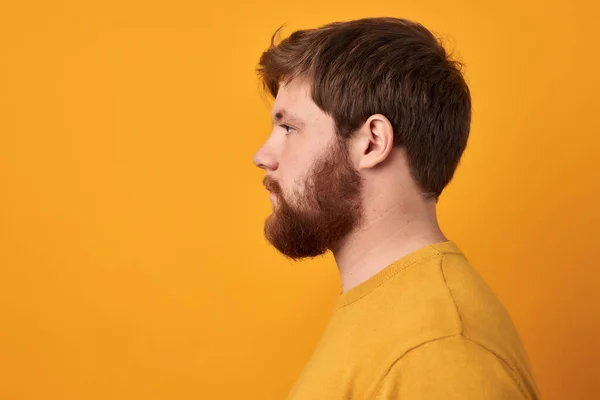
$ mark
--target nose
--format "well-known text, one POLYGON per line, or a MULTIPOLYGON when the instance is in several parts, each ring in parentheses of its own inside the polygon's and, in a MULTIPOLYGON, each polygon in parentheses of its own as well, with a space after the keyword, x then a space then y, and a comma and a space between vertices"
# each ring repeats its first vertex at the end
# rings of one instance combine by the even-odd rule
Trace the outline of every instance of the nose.
POLYGON ((258 167, 268 172, 271 172, 277 169, 278 163, 275 155, 268 145, 268 141, 262 145, 254 155, 253 159, 253 163, 258 167))

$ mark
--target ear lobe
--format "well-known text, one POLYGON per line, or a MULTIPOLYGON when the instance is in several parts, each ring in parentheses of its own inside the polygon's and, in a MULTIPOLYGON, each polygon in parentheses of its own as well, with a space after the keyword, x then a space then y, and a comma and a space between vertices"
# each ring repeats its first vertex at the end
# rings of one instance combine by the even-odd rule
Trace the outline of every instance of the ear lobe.
POLYGON ((372 168, 384 162, 388 157, 393 147, 393 128, 389 120, 384 116, 380 114, 372 115, 365 123, 363 132, 364 140, 368 142, 359 162, 359 168, 372 168))

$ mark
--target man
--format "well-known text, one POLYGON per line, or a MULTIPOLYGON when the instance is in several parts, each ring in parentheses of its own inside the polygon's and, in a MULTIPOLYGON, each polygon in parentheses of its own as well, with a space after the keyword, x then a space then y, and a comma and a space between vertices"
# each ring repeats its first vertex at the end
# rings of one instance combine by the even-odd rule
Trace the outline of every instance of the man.
POLYGON ((293 259, 318 256, 331 249, 340 272, 342 289, 332 316, 314 353, 288 397, 294 400, 342 399, 538 399, 538 394, 523 346, 507 312, 456 245, 442 234, 436 218, 436 202, 451 179, 466 146, 470 127, 471 103, 469 90, 462 76, 459 63, 450 60, 441 44, 420 24, 393 18, 371 18, 327 25, 317 29, 297 31, 276 45, 274 35, 270 46, 260 58, 258 73, 274 100, 272 133, 255 155, 254 163, 267 172, 264 181, 275 210, 265 223, 265 236, 281 253, 293 259))

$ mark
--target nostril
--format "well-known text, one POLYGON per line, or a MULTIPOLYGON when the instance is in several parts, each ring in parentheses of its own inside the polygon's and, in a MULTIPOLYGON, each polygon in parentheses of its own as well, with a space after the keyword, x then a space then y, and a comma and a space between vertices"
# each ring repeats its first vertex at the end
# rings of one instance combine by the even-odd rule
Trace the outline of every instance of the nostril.
POLYGON ((258 167, 268 172, 273 171, 277 168, 278 164, 275 156, 269 148, 262 146, 255 154, 253 160, 254 164, 258 167))
POLYGON ((262 150, 260 150, 256 152, 253 158, 253 163, 258 167, 262 169, 266 169, 267 168, 264 157, 261 151, 262 150))

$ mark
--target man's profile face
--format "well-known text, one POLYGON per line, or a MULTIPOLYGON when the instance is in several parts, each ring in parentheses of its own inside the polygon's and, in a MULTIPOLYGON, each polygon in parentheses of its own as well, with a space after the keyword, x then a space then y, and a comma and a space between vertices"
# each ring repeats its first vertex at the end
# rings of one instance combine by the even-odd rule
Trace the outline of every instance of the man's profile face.
POLYGON ((333 119, 322 111, 310 98, 310 85, 306 81, 294 80, 287 85, 281 86, 273 107, 274 126, 271 135, 255 155, 253 162, 267 172, 264 182, 266 188, 270 190, 273 212, 266 220, 264 229, 266 237, 272 245, 285 255, 293 259, 318 256, 334 246, 358 225, 362 216, 361 199, 361 178, 350 160, 345 144, 337 138, 333 119))

